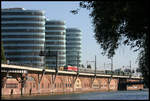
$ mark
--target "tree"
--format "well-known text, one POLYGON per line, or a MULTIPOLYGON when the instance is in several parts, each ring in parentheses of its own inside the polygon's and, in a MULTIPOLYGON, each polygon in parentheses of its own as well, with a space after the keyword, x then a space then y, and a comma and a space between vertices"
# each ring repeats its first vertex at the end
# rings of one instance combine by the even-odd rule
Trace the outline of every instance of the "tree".
POLYGON ((136 72, 138 72, 136 73, 141 72, 139 67, 138 69, 137 67, 136 72))
POLYGON ((119 46, 123 44, 129 46, 130 46, 132 50, 134 47, 134 51, 140 51, 139 58, 139 66, 140 68, 146 84, 149 88, 149 78, 148 80, 149 74, 148 62, 149 56, 149 49, 148 44, 149 36, 148 38, 149 33, 148 29, 149 29, 148 23, 149 23, 148 9, 149 5, 149 0, 139 1, 133 1, 119 0, 111 2, 109 1, 97 0, 99 1, 84 1, 80 2, 79 7, 81 7, 76 10, 72 10, 72 13, 77 14, 81 8, 86 8, 87 10, 91 10, 90 17, 91 15, 95 34, 95 37, 97 41, 100 45, 103 50, 102 55, 107 55, 109 59, 115 55, 116 48, 117 50, 119 46))
POLYGON ((135 73, 135 70, 132 70, 132 73, 135 73))
POLYGON ((124 72, 126 72, 130 73, 132 71, 129 69, 125 69, 124 72))
POLYGON ((1 61, 2 63, 6 63, 6 59, 4 51, 3 42, 1 42, 1 61))
POLYGON ((84 68, 86 67, 82 64, 81 67, 84 68))
POLYGON ((87 68, 91 69, 91 65, 87 65, 87 68))

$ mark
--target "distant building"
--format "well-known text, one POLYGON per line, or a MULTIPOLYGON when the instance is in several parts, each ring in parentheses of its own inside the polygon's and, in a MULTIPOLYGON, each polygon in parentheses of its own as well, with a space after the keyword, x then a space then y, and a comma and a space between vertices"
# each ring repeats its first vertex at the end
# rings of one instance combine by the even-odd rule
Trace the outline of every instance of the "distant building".
POLYGON ((66 63, 67 65, 76 66, 81 66, 81 37, 82 33, 80 29, 76 28, 67 28, 66 31, 66 63))
POLYGON ((2 20, 1 26, 2 32, 2 39, 6 57, 7 60, 9 60, 9 64, 23 65, 30 66, 37 68, 42 68, 45 66, 52 69, 56 68, 56 63, 58 68, 66 65, 77 66, 81 66, 81 37, 82 33, 80 29, 76 28, 68 28, 66 29, 65 23, 64 21, 54 20, 49 20, 45 18, 45 14, 43 11, 37 10, 27 10, 23 8, 5 8, 7 9, 2 9, 2 16, 1 20, 2 20), (45 56, 40 56, 41 51, 45 51, 50 53, 45 56), (57 58, 56 60, 56 56, 57 54, 57 58))
POLYGON ((66 36, 66 30, 65 23, 64 21, 52 20, 47 20, 46 23, 45 41, 46 41, 45 45, 45 49, 46 51, 50 51, 50 55, 52 56, 46 56, 46 67, 49 68, 53 69, 56 68, 56 54, 58 55, 57 57, 57 61, 58 67, 66 65, 66 39, 65 40, 66 36))
POLYGON ((23 8, 9 8, 5 9, 2 9, 1 20, 2 20, 1 24, 2 38, 4 48, 6 57, 10 62, 10 64, 27 65, 34 66, 32 67, 42 68, 43 64, 44 64, 43 57, 39 56, 40 51, 44 49, 45 35, 45 15, 43 11, 37 10, 26 10, 23 8))

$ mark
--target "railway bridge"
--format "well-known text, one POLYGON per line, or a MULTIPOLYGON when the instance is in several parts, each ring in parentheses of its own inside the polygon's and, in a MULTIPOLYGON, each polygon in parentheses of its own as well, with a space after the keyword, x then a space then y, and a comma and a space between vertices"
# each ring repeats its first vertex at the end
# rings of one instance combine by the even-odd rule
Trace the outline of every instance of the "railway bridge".
POLYGON ((31 94, 37 94, 35 93, 41 94, 45 93, 62 92, 67 92, 90 91, 108 91, 127 90, 136 90, 143 89, 143 82, 139 83, 143 78, 139 77, 122 76, 116 75, 111 75, 97 74, 91 73, 73 72, 47 69, 34 68, 25 66, 10 65, 6 64, 1 64, 1 92, 2 96, 5 95, 11 95, 18 94, 22 95, 31 94))

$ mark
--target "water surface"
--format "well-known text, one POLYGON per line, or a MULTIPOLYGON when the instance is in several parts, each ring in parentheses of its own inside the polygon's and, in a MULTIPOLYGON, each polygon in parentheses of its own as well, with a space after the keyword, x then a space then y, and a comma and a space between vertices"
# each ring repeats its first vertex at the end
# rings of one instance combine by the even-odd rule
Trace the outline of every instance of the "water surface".
MULTIPOLYGON (((22 100, 149 100, 149 90, 143 90, 145 91, 141 90, 143 91, 125 91, 109 92, 96 92, 80 93, 64 94, 49 95, 45 95, 31 96, 22 96, 17 98, 11 97, 13 98, 8 98, 7 99, 11 100, 9 99, 22 100)), ((6 98, 2 98, 2 99, 6 99, 6 98)))

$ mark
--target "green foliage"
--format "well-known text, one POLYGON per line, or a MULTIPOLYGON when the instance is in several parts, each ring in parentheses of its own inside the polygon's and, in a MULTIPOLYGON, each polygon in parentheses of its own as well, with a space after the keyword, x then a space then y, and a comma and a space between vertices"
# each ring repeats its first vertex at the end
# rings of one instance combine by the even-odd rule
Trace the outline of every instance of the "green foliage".
POLYGON ((82 64, 81 67, 84 68, 86 67, 82 64))
POLYGON ((148 36, 144 42, 145 46, 144 45, 144 50, 141 51, 139 55, 139 68, 140 66, 139 71, 142 72, 143 78, 144 76, 144 82, 145 80, 146 86, 150 87, 149 86, 149 64, 148 66, 149 62, 149 51, 147 45, 148 47, 148 36))
POLYGON ((145 79, 145 83, 149 86, 149 78, 148 80, 149 74, 148 61, 149 57, 148 42, 149 38, 148 40, 149 30, 148 32, 149 26, 148 28, 149 19, 148 12, 149 2, 148 0, 140 1, 133 1, 119 0, 111 2, 109 1, 97 0, 99 1, 84 1, 80 2, 80 9, 75 10, 71 13, 77 14, 81 8, 85 8, 89 10, 90 8, 91 12, 90 15, 92 18, 95 35, 95 37, 97 41, 100 45, 103 50, 102 54, 107 55, 109 59, 115 55, 115 50, 118 49, 119 45, 123 44, 126 45, 131 46, 132 50, 134 47, 135 51, 140 51, 139 62, 139 66, 145 79))
POLYGON ((137 68, 136 71, 137 73, 141 72, 140 68, 137 68))
POLYGON ((6 59, 3 46, 3 42, 1 42, 1 61, 2 63, 6 63, 6 59))
POLYGON ((87 68, 91 69, 92 68, 91 65, 87 65, 87 68))

